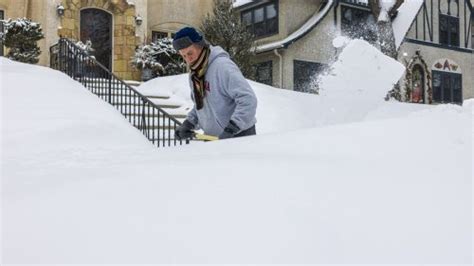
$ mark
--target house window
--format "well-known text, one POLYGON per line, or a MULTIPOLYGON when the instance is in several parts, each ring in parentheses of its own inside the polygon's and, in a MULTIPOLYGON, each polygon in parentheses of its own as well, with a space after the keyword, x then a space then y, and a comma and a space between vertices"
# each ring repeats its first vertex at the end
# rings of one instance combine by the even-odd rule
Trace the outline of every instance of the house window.
POLYGON ((168 33, 166 32, 156 31, 152 31, 152 42, 156 43, 158 39, 168 38, 166 37, 168 37, 168 33))
POLYGON ((326 65, 319 63, 294 60, 294 70, 293 68, 294 76, 294 91, 317 93, 319 90, 317 80, 318 76, 326 69, 326 65))
MULTIPOLYGON (((4 56, 4 48, 3 43, 0 39, 0 56, 4 56)), ((0 22, 0 33, 3 33, 4 31, 4 29, 3 22, 0 22)), ((0 10, 0 20, 3 20, 4 18, 4 11, 2 10, 0 10)))
POLYGON ((255 80, 258 82, 272 86, 273 85, 272 72, 273 70, 272 65, 272 61, 268 61, 268 62, 259 63, 254 66, 255 68, 255 80))
POLYGON ((278 3, 279 2, 276 1, 263 5, 257 7, 249 10, 243 11, 241 14, 241 20, 244 26, 245 25, 249 32, 253 33, 255 36, 259 38, 268 36, 273 35, 278 33, 278 3))
POLYGON ((462 76, 461 74, 445 72, 437 71, 432 71, 433 79, 433 101, 440 103, 455 103, 462 104, 462 76))
POLYGON ((440 44, 448 45, 453 46, 459 46, 459 19, 460 18, 447 15, 441 14, 439 16, 439 40, 440 44))
POLYGON ((377 39, 377 33, 376 24, 372 14, 369 10, 361 9, 342 5, 341 10, 342 15, 341 22, 341 30, 343 34, 351 38, 356 39, 360 38, 372 43, 375 43, 377 39))

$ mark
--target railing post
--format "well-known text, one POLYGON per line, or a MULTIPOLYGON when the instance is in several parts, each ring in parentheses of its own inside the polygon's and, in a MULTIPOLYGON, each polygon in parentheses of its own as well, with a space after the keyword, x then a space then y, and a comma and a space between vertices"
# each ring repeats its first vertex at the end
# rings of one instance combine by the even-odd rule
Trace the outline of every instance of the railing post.
POLYGON ((112 101, 112 76, 109 72, 108 77, 109 75, 108 86, 108 100, 111 105, 112 101))
POLYGON ((142 131, 144 135, 148 138, 147 129, 148 126, 146 121, 145 112, 145 102, 142 98, 141 118, 142 122, 142 131))

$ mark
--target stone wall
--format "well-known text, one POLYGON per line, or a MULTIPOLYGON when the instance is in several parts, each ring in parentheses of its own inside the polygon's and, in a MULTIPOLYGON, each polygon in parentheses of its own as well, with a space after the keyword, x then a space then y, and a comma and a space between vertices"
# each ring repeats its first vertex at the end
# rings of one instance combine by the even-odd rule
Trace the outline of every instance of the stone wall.
POLYGON ((136 34, 136 25, 135 21, 136 11, 134 5, 128 4, 126 0, 68 0, 64 2, 65 13, 61 20, 61 26, 58 30, 58 35, 64 37, 71 38, 76 40, 80 40, 80 10, 84 8, 97 8, 107 11, 113 15, 113 52, 112 69, 114 74, 123 79, 128 80, 140 80, 140 75, 139 71, 133 68, 130 63, 131 57, 133 56, 136 46, 140 44, 140 39, 136 34))
POLYGON ((0 0, 0 10, 3 10, 5 13, 5 18, 10 18, 14 19, 18 18, 25 17, 27 16, 27 12, 28 2, 25 0, 0 0))
POLYGON ((208 13, 212 13, 213 4, 213 0, 152 0, 148 2, 148 39, 151 41, 152 31, 157 31, 173 33, 186 26, 200 27, 203 19, 208 13))

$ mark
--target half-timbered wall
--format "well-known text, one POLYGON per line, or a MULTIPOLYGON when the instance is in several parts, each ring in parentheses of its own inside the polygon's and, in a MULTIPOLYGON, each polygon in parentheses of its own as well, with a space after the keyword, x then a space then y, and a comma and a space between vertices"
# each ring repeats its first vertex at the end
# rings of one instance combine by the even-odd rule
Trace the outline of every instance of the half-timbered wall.
MULTIPOLYGON (((471 3, 467 0, 425 0, 407 36, 408 40, 413 40, 427 42, 443 46, 452 46, 453 49, 459 48, 472 49, 472 21, 473 19, 471 3), (442 41, 445 30, 446 30, 451 34, 457 30, 458 40, 447 44, 442 41), (444 30, 445 25, 449 27, 444 30), (452 29, 455 25, 457 29, 452 29)), ((449 39, 453 39, 451 36, 449 39)))

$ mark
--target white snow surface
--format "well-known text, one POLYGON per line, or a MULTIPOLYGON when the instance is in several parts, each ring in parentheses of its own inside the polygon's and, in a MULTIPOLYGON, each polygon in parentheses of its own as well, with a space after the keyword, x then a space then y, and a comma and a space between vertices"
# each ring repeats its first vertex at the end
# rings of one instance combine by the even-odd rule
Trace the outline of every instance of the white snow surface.
POLYGON ((332 44, 337 49, 345 47, 351 40, 351 39, 345 36, 338 36, 334 38, 332 44))
POLYGON ((392 23, 395 39, 396 47, 399 48, 404 39, 423 3, 423 0, 405 0, 403 4, 399 7, 397 16, 392 23))
MULTIPOLYGON (((113 108, 61 73, 46 68, 16 63, 0 57, 2 136, 2 194, 2 264, 77 264, 106 263, 119 264, 162 263, 315 263, 447 263, 472 264, 472 198, 473 100, 466 100, 463 106, 449 105, 432 106, 386 102, 381 99, 401 73, 402 66, 362 41, 348 43, 328 76, 322 79, 323 90, 320 96, 283 91, 251 82, 259 98, 258 129, 263 135, 164 149, 156 149, 113 108)), ((169 92, 184 101, 189 93, 179 87, 188 84, 184 75, 159 80, 167 84, 169 92)))
POLYGON ((387 11, 388 12, 394 5, 396 1, 394 0, 381 0, 379 1, 381 10, 387 11))
POLYGON ((233 7, 236 8, 237 8, 246 4, 253 2, 255 0, 234 0, 233 3, 233 7))

